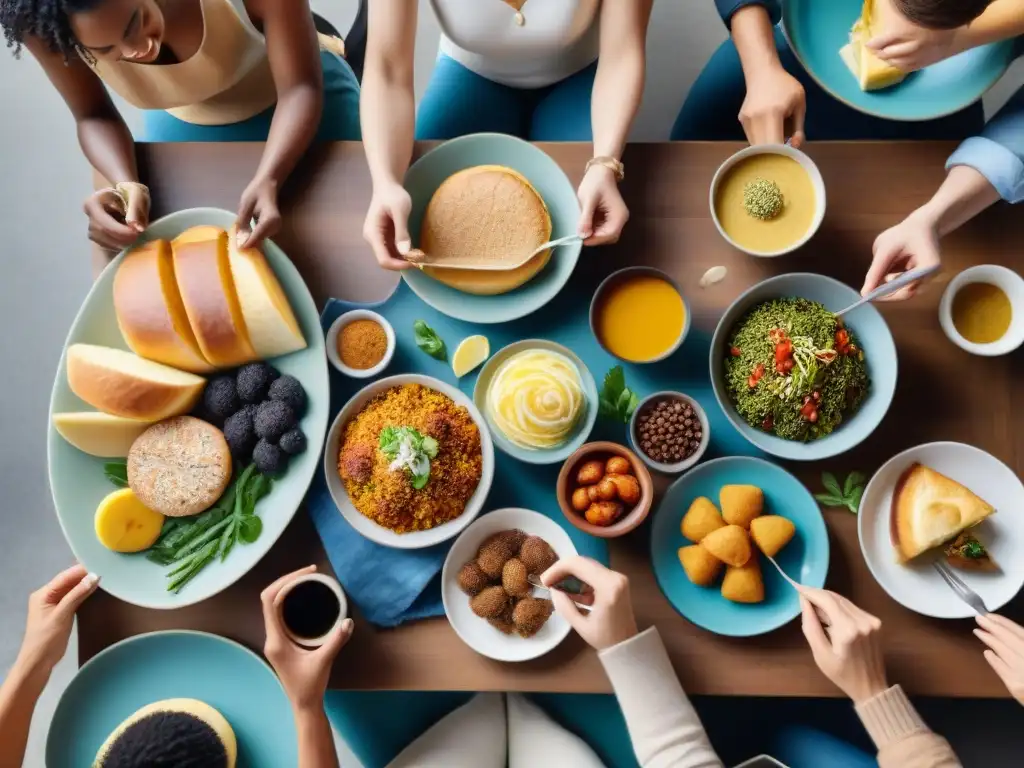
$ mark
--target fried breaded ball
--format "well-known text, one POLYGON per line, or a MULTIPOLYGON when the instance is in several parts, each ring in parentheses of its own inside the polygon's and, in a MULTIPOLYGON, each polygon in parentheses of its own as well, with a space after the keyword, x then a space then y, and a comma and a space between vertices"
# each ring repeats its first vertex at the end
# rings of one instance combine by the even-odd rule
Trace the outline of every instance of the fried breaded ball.
POLYGON ((548 569, 558 560, 558 556, 547 542, 536 536, 527 536, 520 549, 519 558, 527 568, 528 573, 539 575, 548 569))
POLYGON ((527 534, 521 530, 517 529, 511 529, 502 532, 498 535, 505 539, 512 551, 513 556, 517 556, 523 543, 527 539, 527 534))
POLYGON ((486 619, 490 625, 504 634, 509 635, 515 634, 516 628, 513 619, 513 614, 514 604, 511 600, 504 611, 498 616, 486 619))
POLYGON ((502 579, 502 585, 504 589, 510 596, 521 598, 531 595, 531 586, 528 581, 528 574, 525 566, 518 558, 512 558, 504 564, 502 579))
POLYGON ((472 598, 470 602, 471 610, 478 616, 482 618, 491 618, 499 616, 505 611, 510 603, 510 598, 501 586, 488 586, 472 598))
POLYGON ((758 603, 764 601, 764 585, 759 563, 757 557, 753 557, 742 567, 728 567, 722 584, 721 593, 724 598, 733 602, 749 604, 758 603))
POLYGON ((788 544, 795 534, 795 526, 791 520, 777 515, 768 515, 753 519, 750 528, 750 534, 755 543, 764 554, 770 557, 774 557, 788 544))
POLYGON ((500 579, 504 565, 514 554, 508 538, 501 532, 486 539, 478 551, 477 564, 488 577, 494 580, 500 579))
POLYGON ((723 518, 726 523, 736 525, 748 529, 752 520, 761 515, 764 505, 764 496, 761 488, 751 485, 725 485, 720 490, 719 499, 723 518))
POLYGON ((711 532, 702 539, 701 544, 710 554, 730 566, 739 567, 744 565, 751 559, 752 549, 747 532, 739 526, 729 525, 711 532))
POLYGON ((491 583, 487 576, 479 567, 476 562, 472 561, 466 563, 459 572, 458 581, 460 588, 468 595, 473 596, 478 594, 491 583))
POLYGON ((553 612, 553 604, 550 600, 528 597, 520 600, 516 603, 513 613, 513 619, 517 632, 524 638, 531 637, 539 632, 553 612))
POLYGON ((693 501, 681 522, 681 531, 684 537, 695 543, 700 543, 704 537, 713 531, 722 528, 725 524, 718 510, 710 499, 703 497, 699 497, 693 501))
POLYGON ((701 546, 695 544, 678 549, 678 555, 682 566, 689 580, 694 584, 700 586, 710 586, 721 572, 723 563, 701 546))

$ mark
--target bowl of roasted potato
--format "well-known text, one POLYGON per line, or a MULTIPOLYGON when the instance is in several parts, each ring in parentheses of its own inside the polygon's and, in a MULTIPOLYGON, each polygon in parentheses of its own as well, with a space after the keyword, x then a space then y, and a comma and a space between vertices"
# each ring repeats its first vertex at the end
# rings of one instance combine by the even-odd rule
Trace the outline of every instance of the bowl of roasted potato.
POLYGON ((591 535, 602 538, 614 538, 632 531, 644 521, 650 511, 654 495, 652 479, 646 466, 633 451, 618 443, 599 441, 585 444, 570 456, 563 465, 557 481, 556 491, 560 507, 568 520, 579 529, 591 535))

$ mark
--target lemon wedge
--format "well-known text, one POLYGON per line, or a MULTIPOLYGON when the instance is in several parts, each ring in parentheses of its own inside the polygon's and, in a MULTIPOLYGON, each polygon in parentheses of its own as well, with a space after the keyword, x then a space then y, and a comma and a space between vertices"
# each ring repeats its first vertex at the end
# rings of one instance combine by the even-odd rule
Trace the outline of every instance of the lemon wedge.
POLYGON ((490 349, 487 337, 480 335, 474 335, 466 338, 460 342, 452 358, 452 368, 456 377, 462 377, 483 363, 490 355, 490 349))

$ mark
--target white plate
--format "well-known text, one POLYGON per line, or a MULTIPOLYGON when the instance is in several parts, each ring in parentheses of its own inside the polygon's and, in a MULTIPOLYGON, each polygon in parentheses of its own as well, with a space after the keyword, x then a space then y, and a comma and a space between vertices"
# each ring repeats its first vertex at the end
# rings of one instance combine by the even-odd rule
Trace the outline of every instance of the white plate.
POLYGON ((577 555, 577 551, 567 532, 555 521, 537 512, 519 508, 505 508, 488 513, 467 528, 453 545, 445 561, 442 572, 442 596, 446 614, 455 632, 468 645, 480 654, 499 661, 520 662, 540 657, 557 647, 569 633, 570 625, 555 612, 535 636, 528 638, 504 634, 473 613, 470 607, 470 599, 458 586, 458 574, 464 564, 474 559, 481 544, 491 535, 503 530, 518 529, 544 539, 561 559, 577 555))
POLYGON ((996 508, 996 512, 975 529, 1001 570, 995 573, 977 573, 957 570, 957 574, 980 596, 991 611, 996 611, 1016 596, 1024 582, 1024 485, 1008 467, 990 454, 972 446, 951 442, 935 442, 909 449, 889 460, 874 476, 866 487, 859 510, 858 529, 862 552, 874 577, 892 598, 911 610, 932 617, 949 619, 968 618, 974 615, 972 610, 956 596, 935 571, 927 554, 909 564, 899 564, 891 542, 890 525, 893 490, 903 471, 916 462, 933 469, 966 486, 996 508))
POLYGON ((471 399, 459 390, 435 378, 416 374, 403 374, 380 379, 359 390, 342 408, 329 430, 324 451, 324 471, 328 488, 334 502, 347 522, 364 537, 385 546, 401 549, 415 549, 428 547, 446 541, 464 530, 478 515, 489 493, 494 473, 494 448, 486 423, 471 399), (461 515, 448 522, 430 529, 399 534, 378 524, 366 517, 353 506, 338 472, 338 457, 343 428, 372 398, 391 388, 408 384, 418 384, 442 393, 457 405, 465 407, 480 431, 482 458, 482 474, 476 489, 461 515))

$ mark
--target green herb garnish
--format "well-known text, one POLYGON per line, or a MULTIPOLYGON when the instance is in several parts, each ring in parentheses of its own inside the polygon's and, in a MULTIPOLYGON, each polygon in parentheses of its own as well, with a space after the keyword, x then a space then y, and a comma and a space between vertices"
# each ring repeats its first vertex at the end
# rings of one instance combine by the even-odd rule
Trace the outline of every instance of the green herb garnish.
POLYGON ((784 204, 784 197, 779 187, 775 182, 758 177, 744 185, 743 194, 743 202, 745 210, 751 217, 765 221, 776 218, 782 211, 784 204))
POLYGON ((446 361, 447 357, 446 347, 445 343, 436 332, 422 320, 416 320, 413 325, 415 337, 415 341, 420 350, 434 358, 441 361, 446 361))
POLYGON ((407 470, 412 477, 412 487, 418 491, 427 485, 430 475, 430 461, 437 456, 439 448, 437 441, 433 438, 422 434, 412 427, 384 427, 379 436, 379 448, 391 462, 390 471, 407 470))
POLYGON ((970 538, 960 549, 960 554, 967 559, 980 559, 986 557, 986 552, 984 546, 978 541, 970 538))
POLYGON ((866 478, 862 473, 854 471, 847 476, 845 481, 841 486, 834 474, 827 472, 822 472, 822 481, 827 493, 814 494, 814 498, 825 507, 834 508, 847 508, 852 514, 857 514, 860 502, 864 492, 866 478))
POLYGON ((608 371, 604 378, 602 390, 599 396, 599 414, 604 417, 628 423, 639 402, 638 396, 626 386, 625 374, 622 366, 615 366, 608 371))
POLYGON ((127 470, 127 461, 124 459, 108 462, 104 464, 104 473, 106 478, 114 485, 121 488, 128 487, 127 470))

